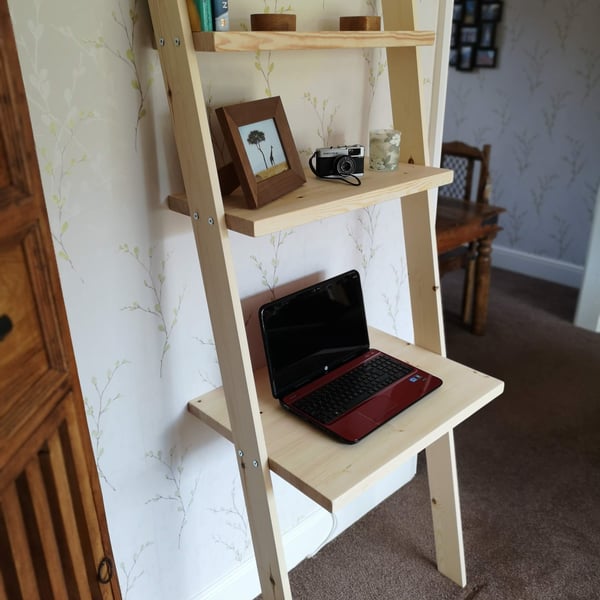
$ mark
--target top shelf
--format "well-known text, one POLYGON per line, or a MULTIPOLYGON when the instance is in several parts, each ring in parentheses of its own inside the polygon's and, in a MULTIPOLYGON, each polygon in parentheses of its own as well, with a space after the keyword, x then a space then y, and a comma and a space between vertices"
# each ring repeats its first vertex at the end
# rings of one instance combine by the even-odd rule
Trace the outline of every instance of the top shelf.
POLYGON ((434 31, 327 31, 319 32, 285 31, 238 31, 216 32, 200 32, 194 31, 193 36, 194 46, 197 51, 210 52, 254 52, 262 50, 302 50, 313 49, 317 50, 336 49, 392 47, 409 47, 433 45, 435 38, 434 31))

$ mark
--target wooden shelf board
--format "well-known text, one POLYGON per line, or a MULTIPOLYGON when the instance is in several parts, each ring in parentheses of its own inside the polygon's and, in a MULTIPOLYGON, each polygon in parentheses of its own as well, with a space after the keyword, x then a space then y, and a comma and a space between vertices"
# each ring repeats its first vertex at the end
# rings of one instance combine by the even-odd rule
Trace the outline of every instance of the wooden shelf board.
MULTIPOLYGON (((451 183, 454 174, 451 170, 408 164, 401 164, 396 172, 377 172, 366 170, 360 186, 352 186, 343 182, 318 179, 308 169, 306 173, 307 183, 290 193, 258 209, 248 209, 240 188, 231 195, 224 198, 225 216, 227 227, 232 230, 253 237, 269 234, 379 203, 451 183)), ((168 197, 168 205, 171 210, 189 215, 189 208, 185 194, 175 194, 168 197)))
MULTIPOLYGON (((257 390, 271 470, 304 493, 328 511, 334 512, 459 424, 503 392, 503 382, 377 330, 369 329, 372 345, 441 377, 444 382, 441 387, 353 446, 339 443, 283 409, 272 397, 266 367, 255 372, 257 390)), ((219 388, 189 403, 189 411, 231 441, 232 435, 223 390, 219 388)))
POLYGON ((331 31, 313 32, 291 31, 282 32, 270 31, 239 31, 217 32, 202 32, 194 31, 193 36, 194 46, 197 51, 216 52, 254 52, 262 50, 350 49, 361 48, 421 46, 433 45, 435 38, 434 31, 331 31))

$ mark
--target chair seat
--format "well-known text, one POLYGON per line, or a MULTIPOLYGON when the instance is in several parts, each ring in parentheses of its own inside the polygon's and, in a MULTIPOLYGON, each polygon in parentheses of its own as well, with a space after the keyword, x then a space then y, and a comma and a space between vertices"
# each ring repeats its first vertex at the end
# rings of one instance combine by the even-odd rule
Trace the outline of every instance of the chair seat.
POLYGON ((498 217, 505 209, 494 205, 468 202, 458 199, 442 196, 438 196, 436 227, 436 236, 438 247, 438 253, 442 254, 483 237, 498 233, 501 229, 498 225, 498 217))

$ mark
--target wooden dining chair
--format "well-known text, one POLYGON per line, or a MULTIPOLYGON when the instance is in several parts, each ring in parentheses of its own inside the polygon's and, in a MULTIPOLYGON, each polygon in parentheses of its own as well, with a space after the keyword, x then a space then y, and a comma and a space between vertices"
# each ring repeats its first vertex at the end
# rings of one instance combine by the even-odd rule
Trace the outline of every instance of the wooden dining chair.
POLYGON ((442 143, 441 167, 452 169, 454 173, 454 182, 439 189, 436 231, 440 277, 453 270, 461 269, 465 271, 461 314, 463 323, 470 325, 473 333, 483 334, 485 329, 490 278, 491 243, 500 228, 497 223, 499 215, 504 209, 490 205, 491 183, 489 170, 491 146, 486 143, 481 149, 458 141, 442 143))

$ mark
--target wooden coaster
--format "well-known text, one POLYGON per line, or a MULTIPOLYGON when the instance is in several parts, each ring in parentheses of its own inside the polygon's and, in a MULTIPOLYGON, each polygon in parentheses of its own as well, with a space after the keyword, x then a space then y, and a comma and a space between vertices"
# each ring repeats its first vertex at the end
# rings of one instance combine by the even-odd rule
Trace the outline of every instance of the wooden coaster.
POLYGON ((381 28, 381 16, 345 16, 340 18, 340 31, 379 31, 381 28))
POLYGON ((251 14, 251 30, 256 31, 296 31, 296 14, 268 13, 259 13, 257 14, 251 14))

